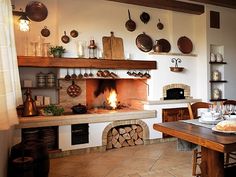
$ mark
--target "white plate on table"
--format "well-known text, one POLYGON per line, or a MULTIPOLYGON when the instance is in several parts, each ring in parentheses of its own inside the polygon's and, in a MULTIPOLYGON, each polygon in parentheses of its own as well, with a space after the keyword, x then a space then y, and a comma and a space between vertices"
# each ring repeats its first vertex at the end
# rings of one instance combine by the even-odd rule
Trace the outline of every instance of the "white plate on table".
POLYGON ((231 134, 236 134, 236 131, 225 131, 216 129, 216 127, 213 127, 212 130, 216 132, 224 133, 231 134))
POLYGON ((228 120, 236 120, 236 115, 229 115, 231 116, 227 115, 224 115, 224 118, 228 120))
POLYGON ((214 125, 218 123, 223 120, 222 118, 216 119, 211 119, 199 118, 199 122, 202 123, 207 124, 214 125))

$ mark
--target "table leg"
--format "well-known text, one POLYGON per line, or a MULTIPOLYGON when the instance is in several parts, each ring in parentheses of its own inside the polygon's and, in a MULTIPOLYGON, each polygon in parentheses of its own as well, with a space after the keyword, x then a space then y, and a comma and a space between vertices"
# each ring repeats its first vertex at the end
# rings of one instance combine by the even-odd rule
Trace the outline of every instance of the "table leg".
POLYGON ((202 177, 224 177, 224 157, 223 153, 216 151, 203 147, 201 147, 201 169, 202 177))

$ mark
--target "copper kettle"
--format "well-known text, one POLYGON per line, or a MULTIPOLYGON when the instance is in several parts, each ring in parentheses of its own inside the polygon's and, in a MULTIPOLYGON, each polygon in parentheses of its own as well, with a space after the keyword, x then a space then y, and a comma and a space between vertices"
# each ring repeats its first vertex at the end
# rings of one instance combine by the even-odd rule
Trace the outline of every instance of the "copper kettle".
POLYGON ((22 114, 23 117, 32 116, 37 116, 38 114, 38 113, 35 102, 32 98, 31 95, 31 91, 28 87, 25 93, 24 93, 26 96, 26 98, 24 102, 24 108, 22 114))

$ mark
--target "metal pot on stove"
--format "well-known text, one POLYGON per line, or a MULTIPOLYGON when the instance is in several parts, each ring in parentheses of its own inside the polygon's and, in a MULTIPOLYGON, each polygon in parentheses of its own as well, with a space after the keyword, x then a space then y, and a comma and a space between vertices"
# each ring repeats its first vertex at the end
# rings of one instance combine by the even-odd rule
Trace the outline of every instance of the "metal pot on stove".
POLYGON ((86 106, 79 103, 79 104, 74 106, 71 108, 73 113, 76 114, 83 114, 87 113, 87 107, 86 106))

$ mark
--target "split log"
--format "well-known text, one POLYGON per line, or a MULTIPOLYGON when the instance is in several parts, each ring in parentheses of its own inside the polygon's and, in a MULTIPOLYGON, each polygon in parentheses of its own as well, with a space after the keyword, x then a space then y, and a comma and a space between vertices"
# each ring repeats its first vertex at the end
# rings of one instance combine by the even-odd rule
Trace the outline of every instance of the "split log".
POLYGON ((134 130, 138 129, 137 128, 137 125, 133 124, 132 126, 131 124, 131 128, 134 130))
POLYGON ((136 132, 140 132, 143 131, 143 130, 141 126, 137 126, 136 132))
POLYGON ((122 147, 120 143, 119 144, 118 140, 114 146, 116 148, 121 148, 122 147))
POLYGON ((125 133, 124 135, 123 133, 123 137, 127 140, 131 139, 131 137, 129 133, 125 133))
POLYGON ((135 142, 136 145, 140 145, 143 144, 143 140, 139 138, 139 140, 138 138, 135 142))
POLYGON ((143 138, 143 131, 142 131, 138 133, 138 137, 141 138, 143 138))
POLYGON ((112 141, 112 136, 108 136, 107 139, 107 141, 112 141))
MULTIPOLYGON (((124 143, 125 139, 121 134, 119 137, 119 142, 122 144, 124 143)), ((124 145, 122 145, 122 146, 123 146, 124 145)))
POLYGON ((127 131, 123 128, 119 128, 119 134, 125 134, 126 132, 127 131))
POLYGON ((131 140, 127 140, 127 142, 130 146, 134 146, 135 144, 133 139, 129 139, 131 140))
POLYGON ((138 133, 135 132, 132 138, 132 139, 137 140, 138 138, 138 133))
POLYGON ((114 146, 117 142, 117 139, 113 137, 112 139, 112 143, 114 146))
POLYGON ((114 138, 118 140, 118 139, 120 135, 118 134, 112 137, 114 137, 114 138))
POLYGON ((131 137, 133 137, 135 133, 135 130, 134 129, 129 132, 129 133, 131 137))
POLYGON ((122 147, 128 147, 130 145, 126 142, 128 141, 124 141, 122 145, 122 147))
POLYGON ((112 135, 114 136, 118 134, 118 132, 116 128, 113 128, 112 131, 112 135))
POLYGON ((112 149, 112 141, 109 141, 107 144, 107 149, 112 149))
POLYGON ((124 128, 127 133, 128 133, 133 129, 130 127, 126 127, 124 128))

